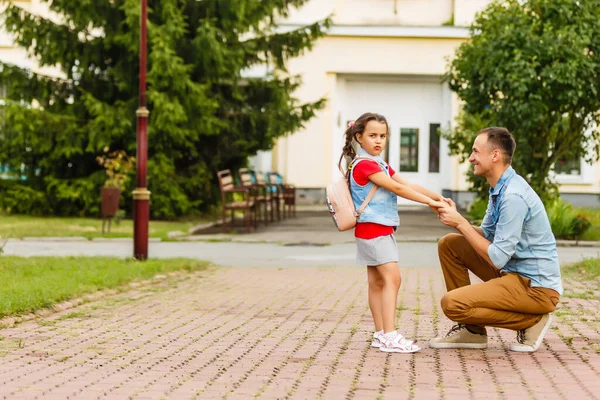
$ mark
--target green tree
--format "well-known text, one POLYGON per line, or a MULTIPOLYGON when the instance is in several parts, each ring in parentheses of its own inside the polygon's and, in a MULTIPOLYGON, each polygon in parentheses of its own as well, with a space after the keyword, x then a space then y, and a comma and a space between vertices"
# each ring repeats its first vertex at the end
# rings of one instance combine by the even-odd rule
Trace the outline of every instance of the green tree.
MULTIPOLYGON (((216 202, 215 173, 218 169, 239 167, 246 163, 248 156, 272 147, 276 138, 297 131, 324 103, 324 99, 303 105, 292 96, 301 81, 287 72, 286 61, 311 47, 329 25, 329 19, 287 32, 278 31, 276 21, 308 0, 149 0, 148 47, 148 106, 150 110, 148 179, 151 192, 151 210, 154 217, 167 218, 192 214, 206 209, 216 202), (256 66, 268 66, 272 72, 261 78, 245 77, 244 71, 256 66)), ((95 160, 105 146, 135 156, 135 112, 138 102, 139 0, 81 1, 61 0, 46 1, 58 18, 49 19, 34 15, 7 0, 0 0, 6 9, 2 16, 5 29, 43 66, 58 66, 62 72, 63 78, 50 78, 12 65, 0 63, 0 87, 5 87, 5 96, 0 106, 0 163, 13 171, 23 170, 24 182, 0 180, 0 206, 22 212, 50 212, 63 215, 98 214, 99 191, 105 176, 95 160), (43 210, 26 203, 26 198, 47 198, 43 210), (24 199, 14 199, 15 193, 29 193, 24 199)))
MULTIPOLYGON (((472 39, 459 47, 444 78, 464 103, 464 108, 458 119, 456 128, 447 133, 452 154, 460 155, 463 160, 469 156, 476 131, 487 126, 505 126, 512 132, 517 142, 517 148, 513 162, 516 170, 525 177, 536 191, 545 198, 553 197, 556 187, 550 176, 554 163, 563 158, 580 157, 588 161, 598 160, 600 141, 598 129, 600 114, 600 0, 575 1, 567 0, 496 0, 478 15, 470 28, 472 39)), ((471 179, 482 196, 484 182, 471 179)))

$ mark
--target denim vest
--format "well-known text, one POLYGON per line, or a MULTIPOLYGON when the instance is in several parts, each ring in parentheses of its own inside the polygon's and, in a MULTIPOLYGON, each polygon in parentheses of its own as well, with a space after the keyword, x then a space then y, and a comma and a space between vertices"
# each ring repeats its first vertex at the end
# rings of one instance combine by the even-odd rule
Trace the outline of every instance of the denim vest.
MULTIPOLYGON (((397 201, 397 195, 379 186, 374 195, 369 203, 362 212, 357 221, 359 223, 369 222, 394 227, 399 225, 399 219, 397 201)), ((350 188, 354 205, 357 210, 363 203, 374 184, 370 181, 366 184, 362 186, 355 181, 353 175, 353 168, 360 162, 365 159, 358 159, 353 162, 350 172, 350 188)), ((389 166, 385 163, 381 157, 374 157, 368 154, 362 147, 358 152, 358 156, 367 157, 378 163, 384 173, 389 176, 389 166)))
POLYGON ((540 198, 525 180, 510 166, 503 174, 494 188, 490 188, 490 193, 488 207, 481 226, 486 238, 492 242, 488 249, 488 254, 494 265, 504 272, 514 272, 530 279, 532 287, 543 287, 552 289, 562 294, 561 276, 555 239, 543 204, 540 198))

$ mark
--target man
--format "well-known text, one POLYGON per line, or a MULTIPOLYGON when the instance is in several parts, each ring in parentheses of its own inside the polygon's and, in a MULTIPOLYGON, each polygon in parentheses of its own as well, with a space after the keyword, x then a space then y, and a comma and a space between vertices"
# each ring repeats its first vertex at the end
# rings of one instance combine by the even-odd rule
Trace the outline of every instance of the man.
POLYGON ((561 278, 555 240, 542 201, 529 185, 511 166, 515 145, 513 137, 506 128, 490 127, 478 132, 469 160, 474 166, 475 175, 484 177, 491 187, 487 212, 480 227, 473 226, 457 212, 455 203, 448 199, 449 206, 438 210, 440 221, 460 232, 446 235, 438 243, 440 261, 448 293, 440 301, 445 316, 458 323, 446 335, 430 340, 430 348, 470 348, 481 349, 487 347, 486 326, 517 330, 517 343, 509 345, 512 351, 532 352, 538 349, 551 323, 550 312, 554 311, 562 292, 561 278), (480 278, 484 283, 471 285, 468 270, 480 278))

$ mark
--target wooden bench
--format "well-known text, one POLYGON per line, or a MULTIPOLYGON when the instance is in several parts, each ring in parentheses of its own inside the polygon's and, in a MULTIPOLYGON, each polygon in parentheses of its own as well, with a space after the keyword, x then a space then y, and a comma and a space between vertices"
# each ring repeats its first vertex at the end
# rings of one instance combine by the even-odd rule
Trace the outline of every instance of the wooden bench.
POLYGON ((243 211, 244 215, 244 223, 248 234, 251 230, 251 224, 256 230, 257 224, 257 218, 255 196, 251 187, 235 186, 234 180, 230 170, 217 171, 221 194, 222 204, 222 229, 225 233, 226 215, 229 210, 231 213, 230 229, 234 228, 234 217, 235 211, 243 211), (242 199, 236 199, 236 193, 242 199))

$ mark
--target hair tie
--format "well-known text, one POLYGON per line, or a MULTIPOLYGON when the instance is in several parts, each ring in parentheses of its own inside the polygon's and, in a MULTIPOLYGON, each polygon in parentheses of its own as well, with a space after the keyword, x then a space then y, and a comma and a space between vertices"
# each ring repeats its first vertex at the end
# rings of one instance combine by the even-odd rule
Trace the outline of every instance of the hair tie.
POLYGON ((348 127, 351 128, 354 126, 355 122, 356 121, 349 121, 348 123, 348 127))

